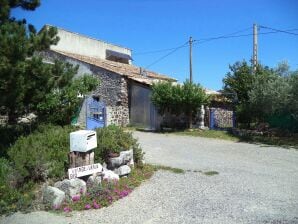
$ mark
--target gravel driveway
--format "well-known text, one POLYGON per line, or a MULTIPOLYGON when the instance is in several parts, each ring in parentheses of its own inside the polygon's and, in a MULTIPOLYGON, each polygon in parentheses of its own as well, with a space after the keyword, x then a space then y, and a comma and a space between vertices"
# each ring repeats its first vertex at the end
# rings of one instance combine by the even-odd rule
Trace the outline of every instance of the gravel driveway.
POLYGON ((17 213, 12 216, 1 218, 0 223, 28 223, 32 224, 43 223, 86 223, 90 224, 97 223, 225 223, 229 224, 236 223, 272 223, 276 224, 285 223, 298 223, 298 151, 273 147, 266 147, 257 145, 194 137, 137 132, 133 133, 139 140, 146 154, 146 162, 180 168, 187 170, 184 175, 165 171, 159 171, 148 181, 135 190, 129 197, 118 201, 112 206, 104 209, 79 212, 73 212, 71 217, 44 212, 36 212, 28 214, 17 213), (208 176, 203 173, 207 171, 218 171, 218 175, 208 176))

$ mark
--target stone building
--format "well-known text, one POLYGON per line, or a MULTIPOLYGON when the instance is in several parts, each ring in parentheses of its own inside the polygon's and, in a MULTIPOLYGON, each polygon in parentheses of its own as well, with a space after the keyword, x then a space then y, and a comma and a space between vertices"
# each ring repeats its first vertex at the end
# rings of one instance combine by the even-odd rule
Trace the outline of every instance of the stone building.
MULTIPOLYGON (((74 65, 79 65, 78 76, 85 74, 89 74, 99 78, 101 83, 99 87, 91 94, 99 97, 99 101, 104 103, 106 107, 106 125, 114 124, 124 126, 131 124, 153 129, 158 128, 161 120, 156 110, 150 100, 151 85, 157 81, 164 80, 176 82, 173 78, 150 71, 146 71, 139 67, 132 65, 131 50, 127 48, 118 46, 58 28, 58 35, 60 39, 59 43, 55 46, 51 46, 50 50, 41 53, 45 62, 51 62, 56 59, 59 59, 74 65)), ((78 120, 78 124, 84 125, 86 121, 86 100, 85 100, 80 111, 78 120)), ((47 25, 42 29, 46 29, 49 25, 47 25)))

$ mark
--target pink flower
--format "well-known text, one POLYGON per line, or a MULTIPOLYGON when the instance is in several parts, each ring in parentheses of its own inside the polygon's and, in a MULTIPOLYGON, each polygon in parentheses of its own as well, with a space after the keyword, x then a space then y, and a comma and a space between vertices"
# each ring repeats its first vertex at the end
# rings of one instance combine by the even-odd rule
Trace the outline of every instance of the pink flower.
POLYGON ((93 205, 94 209, 98 209, 101 208, 101 205, 97 204, 96 201, 93 201, 93 205))
POLYGON ((86 211, 87 210, 91 209, 91 205, 90 204, 86 204, 85 207, 86 211))
POLYGON ((76 195, 72 197, 72 201, 75 202, 80 200, 80 195, 76 195))
POLYGON ((64 213, 65 211, 67 213, 72 211, 70 207, 64 207, 63 211, 64 209, 64 213))

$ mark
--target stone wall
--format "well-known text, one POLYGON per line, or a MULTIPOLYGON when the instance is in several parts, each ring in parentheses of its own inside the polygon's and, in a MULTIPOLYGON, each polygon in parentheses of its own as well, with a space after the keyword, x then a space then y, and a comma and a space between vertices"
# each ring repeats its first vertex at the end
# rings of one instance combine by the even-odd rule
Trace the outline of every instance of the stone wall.
MULTIPOLYGON (((128 91, 128 82, 127 78, 120 75, 93 65, 74 59, 68 57, 51 51, 48 51, 41 54, 46 61, 50 62, 56 59, 62 60, 69 63, 80 66, 78 72, 77 76, 81 76, 85 74, 89 74, 98 77, 100 81, 100 86, 90 95, 95 95, 99 97, 101 102, 105 103, 107 110, 106 109, 107 115, 107 125, 114 124, 118 125, 125 126, 129 123, 129 114, 128 91)), ((79 117, 78 121, 83 127, 86 120, 85 102, 84 101, 79 117)))
POLYGON ((234 119, 233 114, 234 112, 231 110, 219 108, 210 108, 210 115, 211 113, 214 115, 209 118, 212 119, 213 117, 213 122, 210 121, 210 125, 214 127, 215 128, 229 128, 233 127, 234 124, 232 123, 234 122, 233 119, 234 119))

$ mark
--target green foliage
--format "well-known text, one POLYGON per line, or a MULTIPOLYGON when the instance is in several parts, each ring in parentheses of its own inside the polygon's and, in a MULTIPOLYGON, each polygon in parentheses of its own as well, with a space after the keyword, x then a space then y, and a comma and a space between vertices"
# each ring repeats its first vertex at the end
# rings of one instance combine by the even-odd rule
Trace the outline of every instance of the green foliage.
POLYGON ((157 82, 159 83, 154 83, 152 86, 152 92, 151 99, 153 103, 158 109, 161 114, 163 114, 170 110, 171 110, 172 113, 177 113, 176 108, 173 107, 174 101, 177 103, 179 99, 177 96, 175 98, 173 92, 177 93, 179 88, 174 87, 172 83, 170 82, 157 82))
POLYGON ((88 75, 84 75, 84 76, 77 78, 70 82, 68 80, 64 80, 66 83, 61 86, 66 85, 58 89, 54 89, 50 92, 37 104, 37 109, 40 120, 59 125, 65 125, 70 124, 71 120, 75 114, 79 106, 81 105, 82 101, 78 96, 78 94, 84 95, 93 90, 99 85, 99 80, 96 78, 88 75))
POLYGON ((39 4, 38 0, 25 1, 19 0, 15 1, 1 0, 0 15, 0 104, 5 110, 9 117, 9 123, 14 124, 19 116, 27 113, 36 111, 38 103, 44 100, 47 93, 51 94, 54 90, 67 88, 74 75, 76 74, 78 68, 71 65, 56 61, 54 65, 47 64, 43 63, 41 58, 37 56, 37 52, 49 49, 50 45, 56 44, 60 39, 56 36, 57 32, 56 28, 48 27, 37 33, 35 29, 32 25, 27 25, 25 20, 19 21, 9 17, 11 8, 20 7, 27 10, 34 10, 39 4))
POLYGON ((20 176, 18 182, 22 183, 30 180, 35 181, 45 180, 47 177, 54 178, 59 178, 63 177, 68 166, 69 138, 69 133, 76 129, 73 127, 63 127, 46 125, 40 127, 32 134, 26 137, 20 137, 13 146, 9 149, 8 153, 9 157, 18 173, 20 176))
POLYGON ((246 125, 249 128, 251 123, 256 123, 269 122, 270 126, 294 131, 298 131, 298 97, 297 93, 298 83, 298 72, 291 72, 287 63, 280 63, 276 69, 272 69, 259 65, 255 73, 251 75, 251 67, 244 61, 242 62, 237 62, 232 66, 230 66, 231 72, 229 72, 223 80, 224 84, 224 90, 236 104, 235 108, 238 122, 246 125))
POLYGON ((209 99, 204 90, 200 85, 201 84, 194 84, 188 81, 188 80, 186 81, 185 81, 181 87, 181 91, 178 91, 178 96, 180 95, 177 105, 175 105, 179 107, 181 105, 183 109, 182 109, 184 113, 188 114, 191 113, 196 114, 201 105, 206 104, 207 104, 209 99))
POLYGON ((14 170, 9 161, 3 158, 0 158, 0 214, 6 214, 4 213, 14 212, 18 210, 22 210, 30 206, 30 204, 34 196, 33 196, 30 192, 24 193, 28 189, 28 185, 24 185, 21 189, 16 189, 14 181, 17 174, 14 170))
POLYGON ((240 104, 248 101, 248 91, 250 91, 252 87, 253 77, 251 74, 251 69, 245 61, 241 61, 243 62, 237 62, 233 65, 230 65, 229 67, 231 71, 226 74, 226 76, 223 80, 224 86, 224 91, 230 94, 226 95, 231 98, 233 101, 237 101, 240 104))
POLYGON ((7 157, 7 149, 21 136, 25 136, 31 133, 36 127, 36 123, 32 123, 30 124, 24 124, 12 125, 0 126, 0 134, 1 138, 0 145, 0 157, 7 157))
POLYGON ((298 131, 297 88, 295 92, 294 89, 298 87, 296 82, 298 75, 292 74, 284 70, 282 71, 288 75, 282 76, 278 73, 273 72, 268 74, 257 75, 253 83, 254 88, 249 91, 249 98, 250 110, 254 116, 257 122, 268 122, 271 127, 277 127, 283 129, 288 129, 292 131, 298 131))
POLYGON ((118 153, 126 150, 133 149, 134 157, 134 161, 135 161, 137 165, 141 165, 142 163, 144 153, 142 151, 136 139, 134 139, 131 132, 124 131, 123 127, 119 127, 114 125, 110 125, 110 126, 102 128, 96 129, 97 135, 97 143, 98 145, 95 151, 95 159, 99 162, 104 162, 107 158, 110 153, 118 153))
POLYGON ((203 104, 207 104, 209 100, 203 88, 198 84, 193 84, 187 80, 181 85, 174 85, 169 82, 161 82, 153 84, 152 88, 152 92, 151 99, 153 103, 158 109, 162 115, 168 112, 172 114, 179 115, 183 114, 187 115, 191 117, 191 114, 196 114, 199 107, 203 104))
POLYGON ((265 118, 275 113, 282 113, 286 111, 289 104, 289 97, 290 83, 288 82, 288 78, 282 77, 276 74, 272 73, 271 74, 261 75, 257 75, 254 80, 253 84, 254 88, 249 91, 249 102, 252 110, 254 110, 258 117, 264 122, 265 118))

